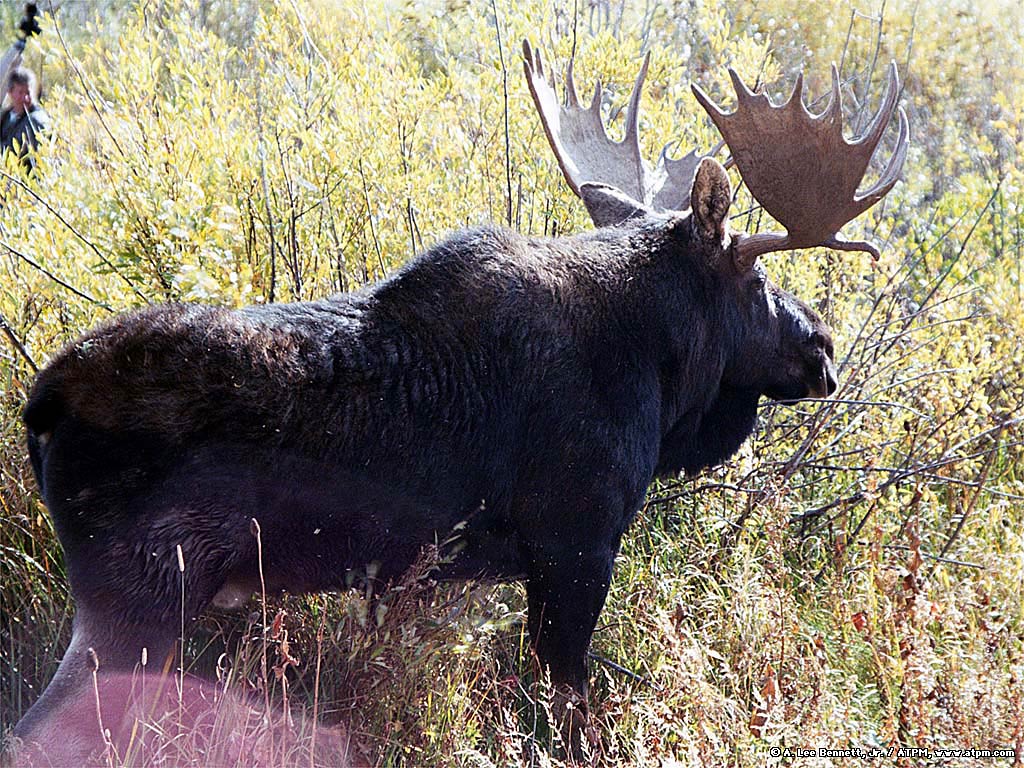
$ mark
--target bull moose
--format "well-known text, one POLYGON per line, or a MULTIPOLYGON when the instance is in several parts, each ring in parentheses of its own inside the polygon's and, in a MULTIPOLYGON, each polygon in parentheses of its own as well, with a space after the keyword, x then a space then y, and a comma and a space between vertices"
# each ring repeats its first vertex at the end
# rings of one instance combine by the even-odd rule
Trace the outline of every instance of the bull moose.
POLYGON ((886 195, 899 178, 908 143, 908 121, 902 108, 893 156, 870 190, 856 190, 896 107, 899 85, 893 64, 884 101, 862 138, 844 140, 838 71, 833 67, 831 101, 817 116, 803 105, 801 79, 783 106, 749 90, 731 69, 739 107, 727 114, 696 86, 692 90, 719 129, 745 184, 786 233, 732 233, 727 222, 732 193, 726 169, 708 155, 642 162, 638 138, 639 100, 650 56, 644 61, 628 102, 624 140, 610 141, 602 123, 600 82, 590 107, 580 106, 569 63, 566 104, 559 101, 539 54, 523 43, 526 79, 547 136, 569 185, 582 199, 598 229, 569 237, 539 238, 489 226, 453 233, 374 286, 319 301, 231 309, 178 304, 142 309, 101 325, 63 349, 37 377, 24 413, 33 468, 63 548, 76 609, 72 640, 50 685, 13 731, 23 742, 42 742, 58 762, 72 762, 96 747, 98 728, 68 728, 64 710, 95 674, 107 723, 116 722, 125 701, 104 691, 104 675, 133 670, 144 647, 152 660, 174 652, 181 611, 194 618, 210 603, 252 593, 260 568, 252 520, 262 529, 262 566, 268 588, 300 592, 341 588, 348 572, 374 562, 381 581, 399 576, 429 543, 455 540, 438 578, 525 580, 532 647, 578 720, 586 715, 588 645, 606 596, 619 543, 654 477, 713 466, 733 454, 753 429, 760 397, 786 402, 829 396, 837 386, 831 333, 815 310, 769 281, 758 257, 769 252, 819 246, 876 253, 871 244, 841 240, 838 229, 886 195))

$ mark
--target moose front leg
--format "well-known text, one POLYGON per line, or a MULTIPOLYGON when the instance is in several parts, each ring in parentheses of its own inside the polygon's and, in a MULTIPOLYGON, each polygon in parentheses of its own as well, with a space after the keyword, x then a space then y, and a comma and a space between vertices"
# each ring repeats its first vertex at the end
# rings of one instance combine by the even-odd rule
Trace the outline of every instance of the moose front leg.
POLYGON ((554 689, 554 717, 559 724, 568 749, 574 757, 581 757, 584 736, 596 748, 596 735, 589 722, 588 701, 589 675, 586 657, 592 635, 609 588, 615 549, 588 554, 574 547, 568 552, 551 553, 535 561, 527 582, 528 608, 528 624, 532 644, 540 664, 548 669, 554 689))

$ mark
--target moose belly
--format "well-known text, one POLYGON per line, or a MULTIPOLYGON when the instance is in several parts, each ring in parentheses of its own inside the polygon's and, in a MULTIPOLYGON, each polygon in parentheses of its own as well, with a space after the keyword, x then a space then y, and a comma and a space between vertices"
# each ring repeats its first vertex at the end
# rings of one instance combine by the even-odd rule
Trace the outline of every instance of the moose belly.
POLYGON ((434 558, 438 578, 468 578, 511 579, 520 574, 516 533, 496 504, 487 505, 454 498, 411 492, 399 476, 390 481, 279 449, 268 451, 244 446, 222 445, 193 451, 148 499, 147 517, 163 506, 166 511, 154 517, 154 526, 166 531, 176 529, 180 540, 193 543, 192 549, 223 548, 223 568, 208 588, 215 605, 225 608, 238 607, 259 590, 305 593, 351 587, 372 578, 382 582, 397 578, 421 557, 434 558))

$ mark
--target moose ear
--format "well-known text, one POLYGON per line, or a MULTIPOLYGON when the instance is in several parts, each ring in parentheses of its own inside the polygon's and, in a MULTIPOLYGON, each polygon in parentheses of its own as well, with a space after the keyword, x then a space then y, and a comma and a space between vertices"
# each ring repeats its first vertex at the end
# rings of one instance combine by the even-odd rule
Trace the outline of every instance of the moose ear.
POLYGON ((614 186, 597 183, 584 182, 580 187, 580 195, 596 227, 614 226, 632 218, 640 217, 648 213, 649 209, 614 186))
POLYGON ((696 171, 690 197, 692 212, 698 233, 705 241, 719 245, 723 248, 728 247, 728 238, 726 222, 731 200, 731 186, 726 172, 723 166, 712 158, 703 158, 699 164, 696 171))

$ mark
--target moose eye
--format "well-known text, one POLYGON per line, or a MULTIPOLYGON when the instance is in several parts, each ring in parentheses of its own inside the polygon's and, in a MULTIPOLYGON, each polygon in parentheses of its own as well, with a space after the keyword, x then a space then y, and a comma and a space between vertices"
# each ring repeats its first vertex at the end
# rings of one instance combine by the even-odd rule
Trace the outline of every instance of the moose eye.
POLYGON ((810 338, 810 344, 816 349, 823 349, 826 354, 829 358, 832 358, 834 354, 833 342, 826 336, 820 332, 814 332, 810 338))

